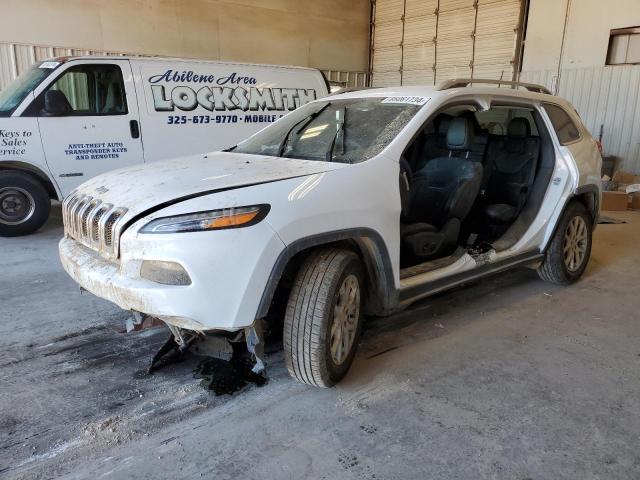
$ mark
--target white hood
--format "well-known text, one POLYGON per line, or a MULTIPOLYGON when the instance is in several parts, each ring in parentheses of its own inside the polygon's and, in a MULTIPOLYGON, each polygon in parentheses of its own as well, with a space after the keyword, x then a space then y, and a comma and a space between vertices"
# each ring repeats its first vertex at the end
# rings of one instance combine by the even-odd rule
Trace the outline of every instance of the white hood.
POLYGON ((345 167, 345 164, 242 154, 227 152, 217 152, 204 155, 200 155, 155 162, 117 170, 94 177, 77 188, 72 194, 82 193, 119 207, 124 207, 128 209, 127 217, 131 217, 156 206, 182 198, 215 191, 320 173, 345 167))

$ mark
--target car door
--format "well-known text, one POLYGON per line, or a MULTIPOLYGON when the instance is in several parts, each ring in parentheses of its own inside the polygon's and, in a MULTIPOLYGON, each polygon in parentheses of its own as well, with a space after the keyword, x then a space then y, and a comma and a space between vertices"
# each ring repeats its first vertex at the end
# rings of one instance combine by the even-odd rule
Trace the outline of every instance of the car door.
POLYGON ((37 116, 47 163, 62 191, 64 196, 81 183, 98 174, 137 163, 143 162, 143 147, 140 132, 138 107, 131 68, 129 61, 113 59, 79 63, 71 62, 40 94, 31 111, 37 116))

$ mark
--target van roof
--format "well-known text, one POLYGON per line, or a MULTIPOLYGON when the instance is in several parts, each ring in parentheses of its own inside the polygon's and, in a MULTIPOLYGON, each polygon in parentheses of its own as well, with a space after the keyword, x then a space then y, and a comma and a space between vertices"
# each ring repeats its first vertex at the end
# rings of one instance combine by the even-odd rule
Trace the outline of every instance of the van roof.
POLYGON ((320 70, 316 68, 284 65, 263 64, 246 62, 236 62, 202 59, 196 59, 171 57, 138 56, 132 55, 87 55, 83 56, 64 56, 52 58, 42 61, 56 61, 65 63, 70 61, 85 60, 132 60, 142 62, 173 62, 188 63, 205 64, 238 65, 275 68, 280 68, 302 70, 307 70, 317 72, 320 70))

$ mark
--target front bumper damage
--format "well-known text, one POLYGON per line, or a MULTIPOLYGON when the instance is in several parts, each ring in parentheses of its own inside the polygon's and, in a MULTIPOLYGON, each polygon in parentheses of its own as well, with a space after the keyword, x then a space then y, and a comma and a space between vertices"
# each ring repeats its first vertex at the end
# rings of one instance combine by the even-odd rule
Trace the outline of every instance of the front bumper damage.
POLYGON ((172 338, 154 361, 174 350, 185 352, 195 340, 199 343, 213 335, 244 339, 255 362, 253 372, 262 372, 265 368, 263 336, 261 322, 255 320, 260 295, 270 273, 272 263, 284 246, 268 225, 264 222, 253 227, 259 235, 240 235, 233 231, 216 232, 215 242, 221 244, 219 249, 213 250, 211 236, 206 233, 159 236, 155 235, 147 238, 125 233, 121 239, 124 253, 118 262, 104 258, 97 252, 68 237, 63 238, 58 245, 63 268, 84 290, 114 303, 123 309, 134 312, 134 319, 128 328, 136 329, 155 322, 148 317, 160 319, 172 330, 172 338), (193 281, 190 286, 164 285, 140 277, 140 266, 143 259, 159 259, 177 262, 184 265, 193 281), (245 253, 239 258, 231 256, 223 246, 233 244, 245 253))

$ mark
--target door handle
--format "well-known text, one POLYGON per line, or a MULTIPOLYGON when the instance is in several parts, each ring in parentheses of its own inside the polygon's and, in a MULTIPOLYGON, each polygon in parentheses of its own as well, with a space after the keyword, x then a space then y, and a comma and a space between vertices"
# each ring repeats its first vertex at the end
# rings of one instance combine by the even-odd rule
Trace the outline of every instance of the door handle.
POLYGON ((137 120, 131 120, 130 123, 130 130, 132 138, 136 139, 140 137, 140 133, 139 124, 137 120))

